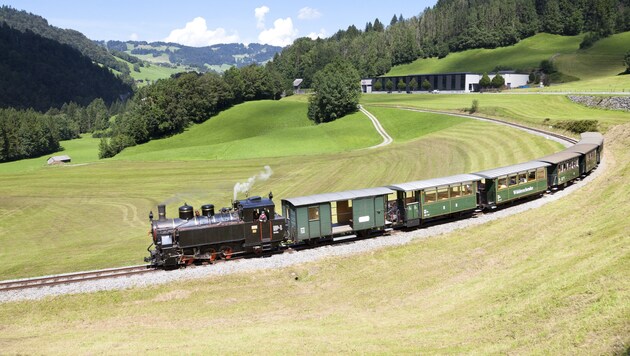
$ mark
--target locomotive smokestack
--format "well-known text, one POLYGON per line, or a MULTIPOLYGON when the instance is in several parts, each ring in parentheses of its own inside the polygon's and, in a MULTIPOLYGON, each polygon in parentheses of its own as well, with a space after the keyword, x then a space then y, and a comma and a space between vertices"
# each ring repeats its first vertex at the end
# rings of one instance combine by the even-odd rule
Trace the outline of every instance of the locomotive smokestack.
POLYGON ((158 205, 158 220, 165 220, 166 218, 166 209, 165 205, 158 205))

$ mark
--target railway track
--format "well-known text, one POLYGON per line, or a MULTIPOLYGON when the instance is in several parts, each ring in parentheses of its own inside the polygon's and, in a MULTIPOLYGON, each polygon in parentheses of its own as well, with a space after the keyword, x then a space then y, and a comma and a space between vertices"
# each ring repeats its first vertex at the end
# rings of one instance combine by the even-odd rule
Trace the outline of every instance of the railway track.
POLYGON ((48 287, 58 285, 77 283, 86 281, 103 279, 124 277, 134 275, 154 272, 155 270, 146 265, 140 265, 136 266, 132 266, 81 272, 56 275, 41 277, 23 279, 9 280, 0 282, 0 292, 16 290, 22 290, 31 288, 48 287))
POLYGON ((554 137, 569 143, 574 144, 578 142, 578 140, 571 137, 560 134, 515 123, 498 119, 491 118, 473 115, 455 113, 433 110, 422 109, 410 107, 402 106, 378 105, 374 106, 396 108, 404 110, 420 112, 433 113, 474 119, 496 123, 513 127, 526 131, 532 132, 552 137, 554 137))

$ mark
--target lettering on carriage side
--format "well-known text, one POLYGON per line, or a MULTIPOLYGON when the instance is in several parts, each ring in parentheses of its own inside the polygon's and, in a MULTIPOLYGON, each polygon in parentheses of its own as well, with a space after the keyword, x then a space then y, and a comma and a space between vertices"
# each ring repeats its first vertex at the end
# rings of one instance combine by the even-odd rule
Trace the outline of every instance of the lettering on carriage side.
POLYGON ((305 227, 301 227, 300 230, 300 234, 305 234, 305 227))
POLYGON ((430 216, 430 212, 426 209, 423 210, 423 215, 426 217, 430 216))
POLYGON ((516 195, 520 194, 534 190, 534 189, 533 185, 532 187, 529 187, 521 189, 517 189, 513 191, 513 194, 516 195))
POLYGON ((362 217, 358 217, 360 218, 358 219, 360 223, 369 222, 370 220, 370 216, 360 216, 362 217))
POLYGON ((282 225, 274 225, 273 228, 273 233, 276 234, 281 233, 279 232, 283 230, 283 229, 282 225))

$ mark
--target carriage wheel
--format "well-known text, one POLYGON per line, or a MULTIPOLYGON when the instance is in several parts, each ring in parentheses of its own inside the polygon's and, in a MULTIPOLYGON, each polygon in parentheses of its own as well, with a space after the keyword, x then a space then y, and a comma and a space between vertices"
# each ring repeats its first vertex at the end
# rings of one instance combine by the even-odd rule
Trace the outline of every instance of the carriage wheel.
POLYGON ((224 258, 226 259, 230 259, 232 256, 233 252, 232 248, 228 246, 225 246, 221 248, 221 252, 224 258))

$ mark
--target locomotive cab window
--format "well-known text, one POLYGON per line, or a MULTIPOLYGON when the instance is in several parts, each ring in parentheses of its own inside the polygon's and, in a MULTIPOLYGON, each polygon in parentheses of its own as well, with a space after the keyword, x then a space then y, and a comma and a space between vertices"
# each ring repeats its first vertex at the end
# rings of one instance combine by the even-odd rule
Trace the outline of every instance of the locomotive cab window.
POLYGON ((309 221, 315 221, 319 220, 319 207, 309 207, 308 210, 308 217, 309 221))

